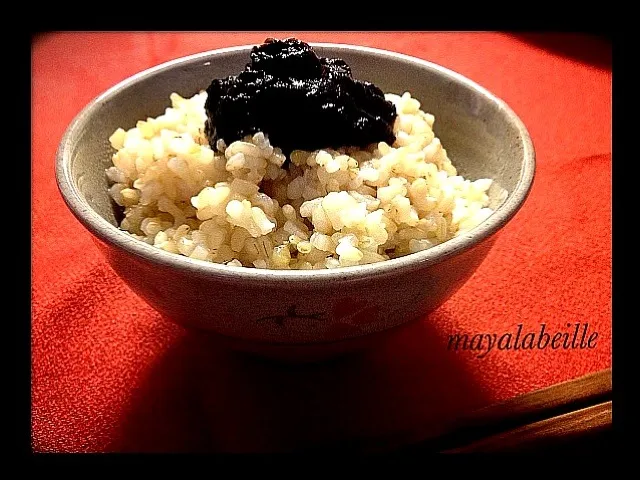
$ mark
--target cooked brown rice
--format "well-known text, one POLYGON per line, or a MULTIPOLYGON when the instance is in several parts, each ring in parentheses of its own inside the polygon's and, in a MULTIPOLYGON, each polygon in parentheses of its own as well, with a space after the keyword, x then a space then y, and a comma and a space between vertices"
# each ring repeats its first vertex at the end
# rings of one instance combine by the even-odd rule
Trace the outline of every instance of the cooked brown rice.
POLYGON ((124 208, 124 218, 119 226, 137 238, 166 251, 201 260, 237 266, 278 269, 321 269, 377 262, 431 248, 476 226, 493 213, 487 192, 492 183, 491 179, 466 180, 458 174, 433 130, 434 116, 420 110, 420 103, 408 93, 385 95, 396 107, 398 115, 394 125, 396 142, 391 146, 383 142, 366 149, 347 148, 291 152, 289 166, 284 168, 285 155, 260 132, 228 145, 219 140, 216 150, 211 149, 204 134, 206 91, 187 99, 173 93, 170 97, 172 105, 163 115, 138 122, 131 130, 118 129, 109 139, 116 152, 107 174, 113 184, 109 191, 116 203, 124 208))

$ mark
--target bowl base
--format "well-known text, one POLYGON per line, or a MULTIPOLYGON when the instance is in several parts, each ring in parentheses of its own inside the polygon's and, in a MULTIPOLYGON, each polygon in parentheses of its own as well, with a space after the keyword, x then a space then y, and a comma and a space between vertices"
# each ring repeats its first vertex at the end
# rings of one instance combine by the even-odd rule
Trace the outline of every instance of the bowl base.
POLYGON ((361 353, 366 350, 378 347, 414 323, 422 320, 425 316, 421 316, 395 327, 364 336, 330 342, 303 344, 283 344, 259 342, 235 338, 220 334, 207 330, 206 333, 212 344, 220 348, 241 354, 284 363, 312 363, 323 362, 361 353))

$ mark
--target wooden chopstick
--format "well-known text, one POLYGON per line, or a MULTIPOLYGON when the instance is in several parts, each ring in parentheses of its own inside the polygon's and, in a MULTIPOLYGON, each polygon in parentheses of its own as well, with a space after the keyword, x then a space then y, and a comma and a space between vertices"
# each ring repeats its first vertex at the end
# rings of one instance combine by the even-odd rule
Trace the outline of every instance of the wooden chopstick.
POLYGON ((399 446, 398 440, 385 443, 395 443, 399 448, 394 449, 399 453, 415 451, 448 452, 479 451, 497 449, 510 444, 524 446, 532 445, 546 436, 550 439, 567 438, 572 435, 585 435, 592 430, 595 435, 611 427, 611 409, 612 387, 611 368, 601 371, 526 394, 478 410, 460 417, 450 424, 436 431, 431 430, 427 437, 408 446, 399 446))
POLYGON ((546 449, 560 449, 585 450, 585 445, 597 438, 600 442, 598 448, 605 444, 602 439, 611 432, 612 418, 612 402, 608 401, 597 405, 536 422, 502 433, 488 437, 465 446, 448 450, 443 453, 480 453, 541 450, 546 449), (569 440, 578 444, 568 444, 569 440))
POLYGON ((485 437, 539 421, 553 418, 560 415, 596 405, 612 399, 612 383, 611 368, 601 371, 526 394, 514 398, 479 410, 458 420, 452 436, 457 443, 471 438, 485 437))

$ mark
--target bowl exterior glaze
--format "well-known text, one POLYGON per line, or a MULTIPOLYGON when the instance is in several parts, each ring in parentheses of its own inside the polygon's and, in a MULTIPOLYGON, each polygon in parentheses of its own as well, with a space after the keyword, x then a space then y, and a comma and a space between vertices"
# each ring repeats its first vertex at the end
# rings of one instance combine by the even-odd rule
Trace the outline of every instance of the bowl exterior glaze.
POLYGON ((98 240, 98 245, 114 270, 135 292, 166 317, 183 325, 210 330, 224 336, 256 342, 299 344, 319 342, 324 343, 362 336, 396 327, 406 322, 423 317, 443 303, 464 284, 484 259, 493 243, 491 238, 457 255, 449 256, 440 263, 422 266, 408 276, 400 269, 396 272, 365 281, 336 278, 316 286, 308 286, 294 281, 289 285, 275 284, 268 280, 232 285, 224 279, 209 275, 194 277, 191 271, 172 268, 141 257, 133 258, 120 250, 98 240))
POLYGON ((63 198, 75 216, 90 231, 112 268, 139 296, 166 317, 182 325, 207 330, 231 341, 234 345, 260 351, 285 347, 327 349, 327 345, 350 339, 360 342, 422 317, 439 306, 461 287, 485 258, 500 229, 518 212, 527 197, 534 178, 535 154, 528 132, 514 112, 503 102, 472 81, 435 64, 391 52, 345 45, 313 44, 319 55, 343 58, 351 67, 355 78, 371 81, 387 92, 402 94, 406 90, 421 101, 423 110, 436 115, 434 129, 460 174, 470 179, 491 178, 509 193, 506 198, 499 198, 497 187, 489 191, 495 213, 475 229, 429 250, 377 264, 322 271, 276 271, 222 266, 163 252, 118 230, 114 206, 108 195, 104 169, 110 166, 112 151, 107 138, 119 127, 130 128, 140 119, 161 114, 168 105, 171 92, 188 97, 207 87, 212 79, 239 72, 247 62, 251 45, 207 52, 169 62, 131 77, 93 100, 73 121, 61 141, 57 156, 56 175, 63 198))

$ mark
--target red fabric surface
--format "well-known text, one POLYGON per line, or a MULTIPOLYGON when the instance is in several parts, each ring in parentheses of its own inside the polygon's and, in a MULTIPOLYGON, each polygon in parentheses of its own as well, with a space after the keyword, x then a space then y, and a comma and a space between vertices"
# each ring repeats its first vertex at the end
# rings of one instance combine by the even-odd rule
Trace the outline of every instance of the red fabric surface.
MULTIPOLYGON (((286 366, 215 349, 205 338, 166 321, 127 288, 107 265, 88 234, 65 207, 54 181, 54 157, 59 140, 74 115, 95 96, 130 75, 173 58, 210 49, 261 42, 266 33, 54 33, 35 37, 32 52, 32 444, 35 451, 261 451, 334 444, 348 441, 375 442, 377 438, 400 435, 419 436, 465 411, 611 366, 611 69, 601 55, 579 58, 534 39, 496 33, 303 33, 295 35, 304 40, 360 44, 392 50, 437 62, 475 80, 508 102, 528 127, 536 148, 538 168, 533 190, 525 206, 500 235, 489 256, 465 286, 428 319, 401 332, 376 349, 354 357, 319 365, 286 366), (595 349, 493 351, 481 359, 474 352, 447 351, 447 336, 457 332, 502 334, 523 323, 523 331, 538 331, 542 322, 551 331, 567 331, 566 323, 587 322, 599 334, 595 349)), ((593 40, 573 36, 562 41, 590 54, 607 51, 593 40)))

